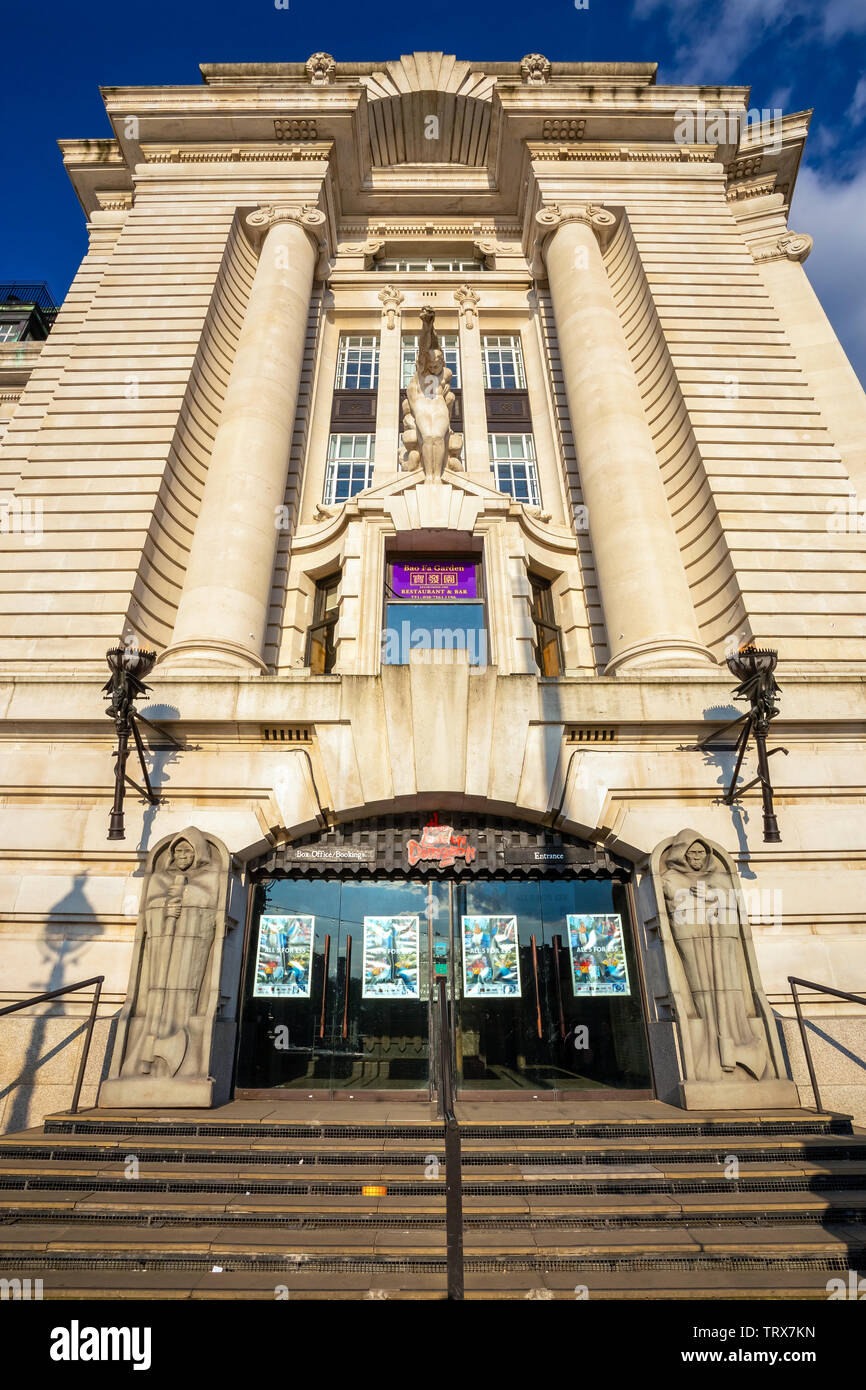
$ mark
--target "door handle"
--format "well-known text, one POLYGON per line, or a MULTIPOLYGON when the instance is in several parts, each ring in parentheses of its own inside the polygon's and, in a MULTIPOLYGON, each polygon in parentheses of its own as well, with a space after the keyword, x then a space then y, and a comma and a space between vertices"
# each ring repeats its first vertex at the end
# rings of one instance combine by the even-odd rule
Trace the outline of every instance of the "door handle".
POLYGON ((342 1026, 342 1036, 344 1040, 347 1036, 348 1022, 348 1006, 350 979, 352 944, 352 936, 347 934, 346 943, 346 950, 343 1011, 342 1026))
POLYGON ((531 939, 532 962, 533 966, 535 993, 537 1020, 537 1034, 540 1040, 543 1036, 538 974, 537 955, 536 937, 532 934, 531 939))
POLYGON ((553 940, 553 949, 559 1018, 560 1035, 563 1040, 566 1036, 566 1032, 563 1005, 560 960, 560 951, 563 947, 560 935, 554 935, 553 940))
POLYGON ((326 1005, 326 998, 328 977, 330 942, 330 935, 326 933, 324 947, 322 993, 322 999, 319 1032, 319 1037, 324 1039, 325 1031, 326 1005))

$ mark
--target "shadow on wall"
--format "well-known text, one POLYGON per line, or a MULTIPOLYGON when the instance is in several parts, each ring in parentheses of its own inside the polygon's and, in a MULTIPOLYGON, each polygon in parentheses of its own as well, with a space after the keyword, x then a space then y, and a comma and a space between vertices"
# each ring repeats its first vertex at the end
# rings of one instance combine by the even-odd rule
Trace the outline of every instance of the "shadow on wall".
MULTIPOLYGON (((56 1083, 58 1091, 57 1109, 70 1101, 79 1054, 77 1045, 86 1029, 86 1018, 74 1019, 53 1011, 59 1005, 62 1009, 71 1001, 90 1001, 90 990, 79 995, 73 994, 44 1006, 53 1012, 34 1015, 24 1010, 11 1017, 12 1027, 26 1020, 33 1026, 17 1074, 7 1085, 0 1086, 0 1100, 12 1097, 4 1115, 4 1131, 16 1131, 32 1123, 30 1108, 33 1088, 56 1083), (72 1080, 55 1083, 50 1079, 53 1061, 70 1050, 73 1054, 72 1080)), ((48 992, 74 983, 79 978, 87 978, 88 970, 78 962, 102 931, 85 891, 87 871, 75 875, 71 890, 52 907, 46 920, 46 934, 41 946, 41 959, 46 968, 31 986, 36 993, 48 992), (70 919, 88 918, 80 935, 69 938, 70 919)), ((111 1048, 106 1047, 103 1075, 107 1069, 111 1048)))
MULTIPOLYGON (((739 847, 739 872, 741 879, 753 879, 757 877, 749 862, 750 851, 748 841, 747 828, 749 821, 749 812, 745 805, 735 801, 730 808, 732 824, 738 839, 739 847)), ((718 770, 717 784, 720 788, 720 798, 728 790, 736 759, 736 753, 732 741, 731 745, 706 748, 702 750, 704 765, 718 770)), ((733 706, 715 706, 704 709, 704 719, 728 721, 743 716, 744 711, 733 706)), ((745 771, 745 762, 741 772, 740 782, 750 779, 742 775, 745 771)), ((739 730, 731 732, 736 736, 739 730)))

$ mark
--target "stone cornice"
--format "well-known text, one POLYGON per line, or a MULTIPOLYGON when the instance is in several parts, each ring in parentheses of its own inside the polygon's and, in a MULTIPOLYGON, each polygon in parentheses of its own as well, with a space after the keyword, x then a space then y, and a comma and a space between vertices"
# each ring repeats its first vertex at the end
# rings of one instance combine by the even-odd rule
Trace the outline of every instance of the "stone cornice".
POLYGON ((151 165, 220 163, 247 163, 297 161, 324 161, 329 158, 332 148, 331 142, 321 141, 315 143, 269 147, 246 147, 201 149, 187 148, 157 149, 146 146, 143 151, 145 162, 151 165))
POLYGON ((750 247, 753 260, 758 263, 782 259, 803 263, 813 248, 813 240, 811 236, 788 231, 769 242, 750 247))

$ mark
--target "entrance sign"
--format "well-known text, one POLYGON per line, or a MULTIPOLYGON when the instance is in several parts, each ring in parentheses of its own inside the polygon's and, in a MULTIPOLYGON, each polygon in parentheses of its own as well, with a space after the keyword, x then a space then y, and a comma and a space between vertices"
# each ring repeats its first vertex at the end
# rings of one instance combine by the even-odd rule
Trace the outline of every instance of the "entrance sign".
POLYGON ((309 998, 311 991, 312 961, 315 921, 313 915, 262 915, 260 922, 253 997, 288 997, 309 998))
POLYGON ((433 600, 473 599, 477 597, 475 564, 453 564, 434 562, 430 563, 393 563, 391 583, 392 596, 400 599, 433 600))
POLYGON ((420 861, 433 861, 441 868, 450 867, 457 858, 463 858, 468 865, 476 859, 476 848, 468 844, 468 836, 455 834, 451 826, 428 825, 422 828, 421 841, 409 840, 407 846, 407 854, 409 865, 414 866, 420 861))
POLYGON ((622 928, 622 918, 618 915, 595 914, 589 915, 567 914, 568 933, 574 996, 628 996, 630 991, 622 928))
POLYGON ((462 916, 464 995, 469 996, 506 997, 519 996, 521 991, 518 952, 517 916, 462 916))
POLYGON ((419 916, 403 915, 402 916, 364 917, 364 945, 362 979, 362 998, 405 997, 420 998, 419 916))

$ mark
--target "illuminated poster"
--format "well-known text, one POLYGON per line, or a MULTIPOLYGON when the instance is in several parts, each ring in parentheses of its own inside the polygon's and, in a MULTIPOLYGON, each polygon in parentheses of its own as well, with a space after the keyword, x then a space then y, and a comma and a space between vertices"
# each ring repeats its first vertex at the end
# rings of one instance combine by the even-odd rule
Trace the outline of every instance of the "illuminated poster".
POLYGON ((393 563, 391 586, 395 598, 429 601, 436 600, 473 599, 477 597, 475 564, 451 564, 434 562, 430 563, 393 563))
POLYGON ((586 915, 568 914, 567 918, 573 989, 575 996, 596 996, 629 995, 630 991, 623 936, 621 916, 614 914, 600 914, 586 915))
POLYGON ((315 919, 312 915, 289 915, 263 915, 260 921, 253 997, 310 997, 315 919))
POLYGON ((517 922, 516 916, 462 916, 464 995, 469 996, 503 997, 520 995, 517 922))
POLYGON ((397 916, 364 916, 363 982, 362 998, 404 997, 419 998, 419 916, 401 915, 397 916))

